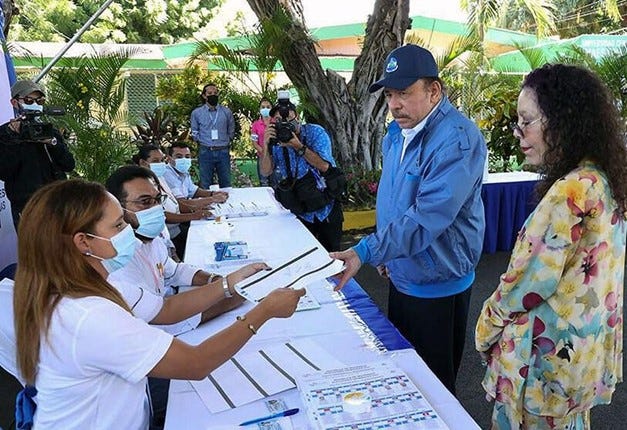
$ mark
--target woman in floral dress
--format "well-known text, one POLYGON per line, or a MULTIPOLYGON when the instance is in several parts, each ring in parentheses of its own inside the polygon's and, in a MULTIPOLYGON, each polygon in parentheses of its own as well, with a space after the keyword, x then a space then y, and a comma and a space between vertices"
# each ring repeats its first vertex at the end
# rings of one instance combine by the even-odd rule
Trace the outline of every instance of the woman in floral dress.
POLYGON ((596 405, 610 403, 616 384, 622 381, 622 339, 627 190, 627 156, 624 127, 609 91, 596 75, 585 69, 575 66, 556 64, 536 69, 525 78, 518 100, 518 123, 512 127, 528 163, 539 167, 544 177, 536 189, 541 200, 520 231, 507 271, 502 275, 497 289, 485 302, 476 327, 476 348, 483 356, 487 369, 483 384, 489 398, 495 401, 492 422, 492 429, 590 429, 590 408, 596 405))

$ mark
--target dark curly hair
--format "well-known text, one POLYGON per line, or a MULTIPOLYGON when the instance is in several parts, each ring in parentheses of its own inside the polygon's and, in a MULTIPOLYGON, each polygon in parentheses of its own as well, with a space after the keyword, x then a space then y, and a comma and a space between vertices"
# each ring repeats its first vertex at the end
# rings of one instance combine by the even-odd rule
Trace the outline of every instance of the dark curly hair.
POLYGON ((612 194, 618 205, 619 210, 623 213, 627 210, 627 150, 624 126, 610 91, 600 79, 589 70, 578 66, 561 64, 547 64, 526 75, 521 88, 532 90, 536 95, 538 105, 546 120, 543 135, 547 148, 543 158, 543 179, 535 189, 540 198, 545 195, 553 183, 574 169, 584 158, 592 160, 604 171, 608 179, 612 194))

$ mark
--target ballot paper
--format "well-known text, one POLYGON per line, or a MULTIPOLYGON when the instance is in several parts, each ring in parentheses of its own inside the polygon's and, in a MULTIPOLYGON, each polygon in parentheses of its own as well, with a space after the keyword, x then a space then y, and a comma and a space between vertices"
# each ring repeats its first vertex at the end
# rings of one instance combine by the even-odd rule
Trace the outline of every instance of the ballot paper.
POLYGON ((304 288, 309 284, 330 277, 344 270, 343 261, 331 259, 325 249, 318 246, 303 251, 286 261, 281 262, 270 271, 262 271, 236 284, 235 288, 238 294, 252 302, 258 302, 275 289, 283 287, 298 288, 304 288))
POLYGON ((239 202, 234 204, 230 202, 219 204, 214 204, 211 209, 212 217, 209 219, 224 218, 228 219, 267 216, 270 213, 276 212, 276 207, 269 205, 260 205, 253 201, 249 202, 239 202))
POLYGON ((302 374, 296 381, 311 423, 319 430, 338 430, 394 428, 412 430, 426 429, 437 430, 448 430, 447 426, 415 385, 403 371, 390 361, 380 361, 371 363, 302 374), (351 395, 353 399, 358 395, 368 402, 367 407, 358 412, 348 410, 347 400, 351 395))
POLYGON ((315 370, 327 369, 342 366, 342 362, 337 359, 313 341, 306 339, 299 339, 288 342, 269 346, 254 352, 239 353, 211 373, 208 377, 198 381, 190 381, 192 386, 208 409, 213 413, 219 412, 237 407, 296 387, 295 379, 300 375, 315 370))

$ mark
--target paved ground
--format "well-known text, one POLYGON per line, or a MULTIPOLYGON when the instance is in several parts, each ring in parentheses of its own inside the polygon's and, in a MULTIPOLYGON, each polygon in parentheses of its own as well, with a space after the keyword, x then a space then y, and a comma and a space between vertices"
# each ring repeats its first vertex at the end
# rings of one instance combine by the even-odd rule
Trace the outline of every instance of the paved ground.
MULTIPOLYGON (((483 374, 483 369, 480 364, 478 355, 474 350, 474 341, 473 336, 474 326, 483 302, 491 293, 498 282, 499 276, 506 268, 509 257, 509 253, 502 252, 491 255, 484 255, 481 260, 477 272, 477 277, 473 290, 470 309, 466 347, 457 383, 458 398, 469 413, 477 422, 482 429, 489 429, 491 405, 484 400, 484 393, 480 384, 483 374)), ((627 429, 627 383, 621 383, 615 394, 611 405, 598 407, 593 410, 592 419, 592 430, 627 429)), ((356 278, 382 310, 387 314, 387 300, 388 292, 386 283, 378 276, 375 269, 369 266, 364 266, 356 278)), ((15 381, 0 369, 0 428, 8 429, 12 419, 15 393, 19 388, 15 381)), ((360 234, 348 235, 344 238, 344 246, 349 246, 359 238, 360 234)))

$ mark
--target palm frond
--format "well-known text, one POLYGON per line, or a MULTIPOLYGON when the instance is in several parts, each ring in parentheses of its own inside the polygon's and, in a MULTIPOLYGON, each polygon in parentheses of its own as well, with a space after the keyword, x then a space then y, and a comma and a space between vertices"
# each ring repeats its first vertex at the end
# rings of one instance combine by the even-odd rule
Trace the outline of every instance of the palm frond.
POLYGON ((466 35, 455 38, 452 43, 447 46, 442 54, 436 56, 436 62, 441 71, 453 63, 457 60, 460 60, 463 55, 471 53, 482 53, 483 51, 481 41, 474 32, 466 35))
POLYGON ((536 24, 536 34, 540 37, 547 36, 555 33, 556 29, 555 16, 555 6, 551 0, 521 0, 522 3, 532 16, 536 24))

